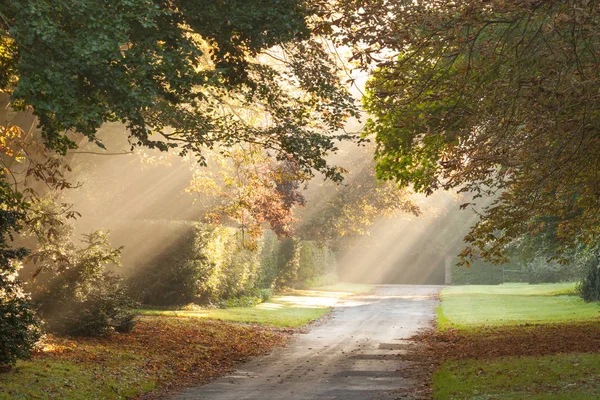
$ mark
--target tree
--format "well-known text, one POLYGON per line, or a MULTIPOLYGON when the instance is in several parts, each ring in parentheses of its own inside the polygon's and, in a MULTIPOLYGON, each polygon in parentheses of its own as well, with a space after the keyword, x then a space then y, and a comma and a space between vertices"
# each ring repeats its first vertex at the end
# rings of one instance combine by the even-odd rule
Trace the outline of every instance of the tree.
POLYGON ((245 245, 250 248, 256 245, 255 240, 263 235, 263 224, 267 224, 279 238, 292 236, 294 222, 293 211, 295 207, 305 205, 305 200, 300 190, 300 183, 308 178, 293 160, 278 161, 268 155, 260 146, 252 145, 245 147, 239 145, 228 149, 223 149, 216 158, 221 160, 218 170, 202 168, 194 168, 194 175, 186 192, 209 196, 214 203, 206 216, 209 222, 221 224, 229 219, 235 221, 247 235, 244 241, 245 245))
POLYGON ((559 251, 582 244, 595 246, 600 233, 600 178, 598 174, 600 127, 598 52, 600 48, 600 2, 592 0, 546 1, 535 0, 505 1, 438 0, 426 1, 381 0, 376 2, 341 1, 338 18, 330 18, 341 29, 340 40, 355 47, 355 58, 368 67, 375 66, 364 103, 373 118, 368 122, 367 133, 376 135, 377 176, 426 193, 442 188, 454 188, 475 193, 475 197, 494 196, 492 204, 482 210, 482 217, 466 237, 471 246, 462 253, 462 257, 479 256, 489 260, 502 261, 507 244, 518 238, 544 229, 548 219, 556 220, 555 229, 559 251))
POLYGON ((241 142, 251 142, 276 151, 283 158, 293 156, 305 171, 318 170, 333 178, 339 178, 339 171, 325 163, 323 156, 335 148, 334 137, 321 133, 338 129, 347 116, 355 114, 353 100, 340 83, 333 62, 319 42, 311 39, 310 19, 314 12, 307 3, 299 0, 238 2, 229 0, 218 2, 181 0, 166 2, 158 0, 80 1, 54 1, 31 0, 1 3, 0 63, 3 67, 0 76, 0 91, 11 93, 13 109, 31 109, 38 120, 47 146, 62 153, 77 146, 70 132, 78 132, 101 145, 96 136, 97 129, 106 121, 121 121, 127 124, 133 144, 165 149, 178 146, 182 152, 201 153, 203 148, 222 143, 229 145, 241 142), (242 115, 219 112, 232 103, 262 108, 269 117, 261 126, 247 124, 242 115), (277 69, 260 61, 261 53, 281 62, 277 69))
POLYGON ((308 195, 309 207, 297 210, 298 220, 298 235, 305 240, 315 240, 321 243, 325 243, 338 250, 346 244, 348 239, 370 234, 369 230, 379 219, 384 217, 391 218, 402 212, 419 215, 420 210, 411 197, 411 192, 406 189, 400 189, 392 183, 380 181, 376 178, 374 169, 373 154, 373 146, 366 145, 344 155, 350 169, 345 176, 343 184, 338 185, 331 182, 323 182, 320 186, 315 188, 316 192, 308 195))

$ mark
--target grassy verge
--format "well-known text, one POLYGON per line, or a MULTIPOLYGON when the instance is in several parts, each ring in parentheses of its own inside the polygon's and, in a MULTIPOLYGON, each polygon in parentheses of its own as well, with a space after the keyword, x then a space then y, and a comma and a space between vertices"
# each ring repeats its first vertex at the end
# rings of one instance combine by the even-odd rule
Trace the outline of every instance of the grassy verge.
POLYGON ((435 399, 560 399, 568 400, 581 399, 597 399, 600 392, 600 354, 562 354, 536 357, 505 357, 492 360, 458 360, 444 363, 437 372, 434 382, 435 399))
MULTIPOLYGON (((125 399, 142 392, 148 392, 154 388, 155 383, 145 375, 135 371, 137 362, 128 362, 126 366, 119 368, 112 366, 61 360, 51 357, 39 357, 33 361, 20 362, 13 372, 0 375, 0 399, 77 399, 86 400, 92 398, 113 399, 125 399)), ((132 355, 127 356, 115 354, 111 356, 116 360, 124 356, 133 361, 137 356, 132 355)))
POLYGON ((264 324, 279 327, 300 327, 327 314, 333 305, 342 298, 352 294, 371 290, 372 286, 355 284, 339 283, 339 284, 308 290, 291 290, 279 293, 267 301, 254 307, 236 307, 224 309, 202 309, 162 310, 144 309, 139 311, 143 315, 158 315, 165 316, 202 318, 215 320, 246 323, 264 324))
POLYGON ((441 304, 438 310, 438 324, 440 331, 432 342, 433 348, 432 353, 440 362, 433 380, 434 399, 442 400, 457 399, 596 399, 600 389, 600 304, 586 303, 574 294, 574 284, 552 284, 544 285, 507 284, 495 286, 458 286, 444 289, 441 294, 441 304))
POLYGON ((11 372, 0 374, 0 399, 125 399, 169 385, 183 385, 187 382, 199 383, 208 381, 230 370, 239 362, 249 357, 261 354, 285 342, 288 334, 269 328, 262 328, 185 318, 141 317, 133 332, 104 337, 67 339, 50 337, 45 344, 45 348, 30 361, 20 362, 11 372))
POLYGON ((581 321, 588 321, 600 317, 600 303, 586 303, 579 297, 575 295, 575 284, 550 284, 538 285, 516 284, 504 284, 506 285, 488 286, 480 285, 451 287, 443 290, 441 296, 442 301, 438 313, 440 328, 470 329, 485 326, 514 325, 528 323, 551 323, 581 321))

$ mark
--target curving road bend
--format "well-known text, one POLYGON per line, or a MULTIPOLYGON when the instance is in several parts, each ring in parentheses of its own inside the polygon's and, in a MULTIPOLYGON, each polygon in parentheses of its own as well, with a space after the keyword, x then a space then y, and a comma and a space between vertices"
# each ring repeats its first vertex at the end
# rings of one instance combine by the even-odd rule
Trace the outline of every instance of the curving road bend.
POLYGON ((422 328, 428 327, 435 316, 435 308, 438 304, 435 296, 442 286, 378 285, 371 294, 353 296, 337 304, 329 318, 305 334, 298 335, 290 341, 287 347, 278 349, 269 355, 246 363, 238 370, 207 385, 188 389, 176 398, 182 400, 200 399, 205 400, 240 400, 244 399, 269 400, 273 399, 296 400, 314 399, 379 400, 410 398, 410 388, 414 383, 402 373, 409 363, 398 356, 406 353, 407 339, 422 328))

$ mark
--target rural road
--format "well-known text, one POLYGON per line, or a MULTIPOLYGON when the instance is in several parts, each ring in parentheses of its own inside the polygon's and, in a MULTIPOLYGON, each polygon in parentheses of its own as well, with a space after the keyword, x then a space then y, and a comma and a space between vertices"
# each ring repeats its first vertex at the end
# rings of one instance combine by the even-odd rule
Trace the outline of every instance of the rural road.
POLYGON ((238 370, 207 385, 186 390, 176 398, 182 400, 200 399, 205 400, 237 400, 248 399, 265 400, 278 399, 289 400, 322 399, 364 400, 410 398, 410 388, 412 383, 402 371, 409 364, 398 356, 406 352, 406 340, 418 330, 428 326, 435 315, 434 309, 438 305, 433 295, 441 289, 437 286, 380 285, 370 294, 353 296, 338 303, 331 315, 326 321, 314 327, 306 334, 300 334, 291 340, 287 347, 278 349, 267 356, 255 359, 245 364, 238 370))

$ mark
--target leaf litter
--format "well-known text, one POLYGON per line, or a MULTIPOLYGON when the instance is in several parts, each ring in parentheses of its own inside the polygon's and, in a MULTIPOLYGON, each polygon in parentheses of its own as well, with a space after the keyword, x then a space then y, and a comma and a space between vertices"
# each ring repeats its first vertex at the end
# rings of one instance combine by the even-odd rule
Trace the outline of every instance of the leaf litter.
POLYGON ((155 382, 157 390, 139 395, 137 399, 152 399, 164 397, 166 392, 175 391, 185 386, 205 384, 232 371, 237 365, 253 357, 265 354, 275 347, 284 346, 291 335, 300 330, 283 328, 176 317, 140 317, 133 332, 93 338, 63 338, 48 336, 44 345, 44 350, 36 354, 35 358, 41 361, 49 359, 92 365, 99 371, 97 379, 103 379, 103 373, 113 376, 120 373, 127 374, 139 374, 142 380, 155 382))

